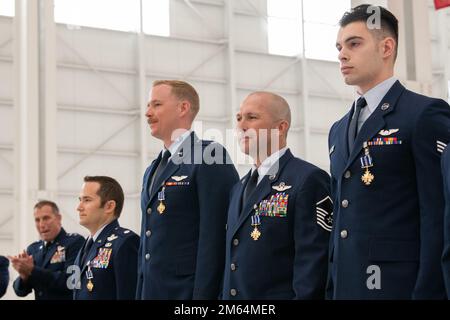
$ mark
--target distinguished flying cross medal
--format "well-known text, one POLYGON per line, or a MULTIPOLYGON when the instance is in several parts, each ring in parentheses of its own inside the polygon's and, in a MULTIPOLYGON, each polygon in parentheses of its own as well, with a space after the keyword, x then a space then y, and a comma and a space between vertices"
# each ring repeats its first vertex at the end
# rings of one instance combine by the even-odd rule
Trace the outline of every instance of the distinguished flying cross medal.
POLYGON ((254 208, 255 210, 255 214, 251 217, 252 221, 252 227, 254 227, 254 228, 250 235, 254 241, 256 241, 260 238, 261 234, 261 233, 258 228, 259 225, 261 225, 260 217, 258 209, 258 208, 255 204, 254 208))
POLYGON ((157 208, 159 214, 163 214, 166 208, 166 207, 163 202, 165 199, 165 187, 163 187, 161 192, 158 193, 158 199, 160 202, 157 208))
POLYGON ((362 182, 367 186, 370 186, 374 180, 375 179, 374 175, 370 172, 369 168, 373 167, 373 161, 370 155, 368 144, 366 141, 363 146, 365 155, 364 156, 360 158, 361 164, 361 168, 365 171, 361 178, 362 182))
POLYGON ((88 281, 87 285, 86 286, 89 292, 92 292, 94 285, 91 279, 93 279, 93 275, 91 270, 90 263, 88 265, 88 269, 86 273, 86 274, 88 281))

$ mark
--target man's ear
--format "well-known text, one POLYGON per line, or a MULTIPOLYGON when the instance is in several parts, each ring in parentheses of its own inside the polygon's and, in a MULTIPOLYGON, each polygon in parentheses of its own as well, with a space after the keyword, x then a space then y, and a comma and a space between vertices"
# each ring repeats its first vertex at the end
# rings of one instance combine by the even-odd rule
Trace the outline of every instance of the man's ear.
POLYGON ((187 115, 187 114, 191 112, 191 104, 186 100, 182 100, 179 104, 180 116, 183 117, 187 115))
POLYGON ((282 136, 286 136, 287 134, 288 128, 289 130, 289 125, 288 121, 284 120, 281 120, 277 127, 277 128, 282 136))
POLYGON ((382 46, 383 58, 388 58, 392 56, 393 58, 395 55, 396 45, 396 41, 391 37, 386 37, 382 42, 382 46))
POLYGON ((114 200, 110 200, 106 202, 104 208, 105 212, 109 214, 110 213, 114 213, 114 212, 116 208, 116 201, 114 200))

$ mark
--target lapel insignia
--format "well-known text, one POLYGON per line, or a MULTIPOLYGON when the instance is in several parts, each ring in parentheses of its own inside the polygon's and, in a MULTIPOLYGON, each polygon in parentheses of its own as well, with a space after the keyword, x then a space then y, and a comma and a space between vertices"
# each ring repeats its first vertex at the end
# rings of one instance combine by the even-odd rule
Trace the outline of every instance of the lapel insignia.
POLYGON ((389 103, 385 103, 381 106, 381 110, 384 111, 388 110, 390 108, 390 104, 389 103))
POLYGON ((171 179, 176 180, 174 181, 179 182, 186 179, 187 178, 189 177, 187 176, 172 176, 171 179))
POLYGON ((112 241, 118 238, 115 234, 112 234, 111 236, 107 238, 108 241, 112 241))
POLYGON ((130 230, 126 230, 125 229, 124 234, 126 234, 130 233, 130 230))
POLYGON ((292 186, 288 186, 283 182, 282 182, 277 186, 272 186, 273 189, 277 191, 282 192, 292 188, 292 186))
POLYGON ((437 143, 437 150, 439 153, 443 153, 447 146, 447 144, 445 144, 445 143, 438 140, 437 143))
POLYGON ((270 175, 269 178, 270 182, 271 181, 275 180, 276 176, 277 175, 270 175))
POLYGON ((113 243, 109 242, 105 244, 105 247, 108 248, 112 246, 112 244, 113 243))
POLYGON ((39 248, 41 251, 43 249, 43 245, 42 244, 39 248))
POLYGON ((330 148, 329 153, 330 157, 331 155, 335 150, 335 145, 334 145, 330 148))
POLYGON ((382 130, 378 133, 382 136, 389 136, 398 132, 399 132, 399 129, 392 129, 388 130, 382 130))

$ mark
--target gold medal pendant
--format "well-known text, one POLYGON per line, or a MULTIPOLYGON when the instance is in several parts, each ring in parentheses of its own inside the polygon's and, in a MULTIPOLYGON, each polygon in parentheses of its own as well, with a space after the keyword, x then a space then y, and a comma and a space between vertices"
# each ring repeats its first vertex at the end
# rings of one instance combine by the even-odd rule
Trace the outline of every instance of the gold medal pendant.
POLYGON ((86 287, 87 287, 88 291, 91 292, 92 292, 94 286, 91 280, 89 278, 89 280, 86 287))
POLYGON ((157 208, 157 209, 159 213, 159 214, 163 214, 166 208, 166 207, 162 201, 160 201, 160 203, 157 208))
POLYGON ((261 234, 262 233, 258 230, 257 226, 255 226, 253 231, 251 232, 251 236, 254 241, 256 241, 260 238, 261 234))
POLYGON ((370 186, 374 180, 375 179, 374 175, 370 172, 368 168, 366 168, 366 170, 364 174, 361 178, 361 179, 366 186, 370 186))

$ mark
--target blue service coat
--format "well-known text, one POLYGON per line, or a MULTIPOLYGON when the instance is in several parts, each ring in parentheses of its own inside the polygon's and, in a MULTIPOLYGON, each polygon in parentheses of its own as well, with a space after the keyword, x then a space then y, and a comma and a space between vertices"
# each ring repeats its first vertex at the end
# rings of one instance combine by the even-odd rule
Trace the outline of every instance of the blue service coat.
POLYGON ((6 257, 2 256, 0 256, 0 299, 6 292, 9 281, 9 271, 8 269, 9 265, 9 261, 6 257))
POLYGON ((245 204, 241 203, 244 190, 250 175, 250 171, 233 189, 228 215, 226 246, 226 257, 223 292, 222 299, 258 299, 324 299, 327 274, 329 236, 332 224, 332 205, 329 189, 330 177, 326 172, 309 163, 294 157, 288 149, 279 161, 279 169, 273 174, 264 176, 245 204), (255 213, 255 204, 259 212, 261 225, 257 227, 261 235, 256 241, 251 236, 254 229, 252 225, 252 217, 255 213))
POLYGON ((440 261, 443 245, 443 221, 444 201, 440 163, 441 145, 450 141, 450 107, 445 101, 426 97, 407 90, 397 81, 382 100, 378 107, 362 127, 352 150, 348 150, 347 135, 352 110, 332 126, 329 136, 329 141, 334 209, 334 223, 330 248, 330 267, 328 297, 335 299, 442 299, 446 297, 440 261), (370 185, 363 184, 362 177, 367 170, 362 168, 361 158, 365 155, 367 150, 374 162, 369 171, 375 178, 370 185), (362 147, 368 142, 368 150, 362 147))
POLYGON ((81 258, 86 244, 82 247, 76 259, 75 263, 80 269, 80 279, 79 288, 73 289, 73 300, 134 300, 136 288, 137 276, 137 255, 139 244, 139 236, 130 230, 120 227, 118 220, 116 219, 106 226, 99 235, 88 252, 85 260, 85 264, 81 265, 81 258), (90 291, 88 285, 90 276, 93 276, 90 280, 92 286, 90 291))
POLYGON ((70 275, 66 273, 69 266, 73 265, 78 252, 84 242, 84 238, 80 235, 75 233, 67 233, 62 227, 60 232, 48 249, 45 253, 44 241, 38 241, 31 244, 26 250, 28 254, 33 256, 34 266, 33 270, 27 281, 24 281, 19 277, 14 281, 13 286, 14 290, 18 296, 23 297, 27 296, 34 289, 36 300, 72 300, 72 292, 67 285, 67 280, 70 275))
POLYGON ((224 147, 219 144, 200 140, 193 132, 181 145, 178 152, 174 154, 155 184, 154 192, 149 196, 149 185, 154 172, 161 158, 161 154, 147 169, 144 175, 141 199, 142 218, 139 260, 137 299, 217 299, 220 293, 223 274, 226 216, 230 189, 240 179, 224 147), (158 207, 162 202, 165 206, 165 210, 159 214, 158 207), (158 195, 164 189, 164 201, 158 200, 158 195))

